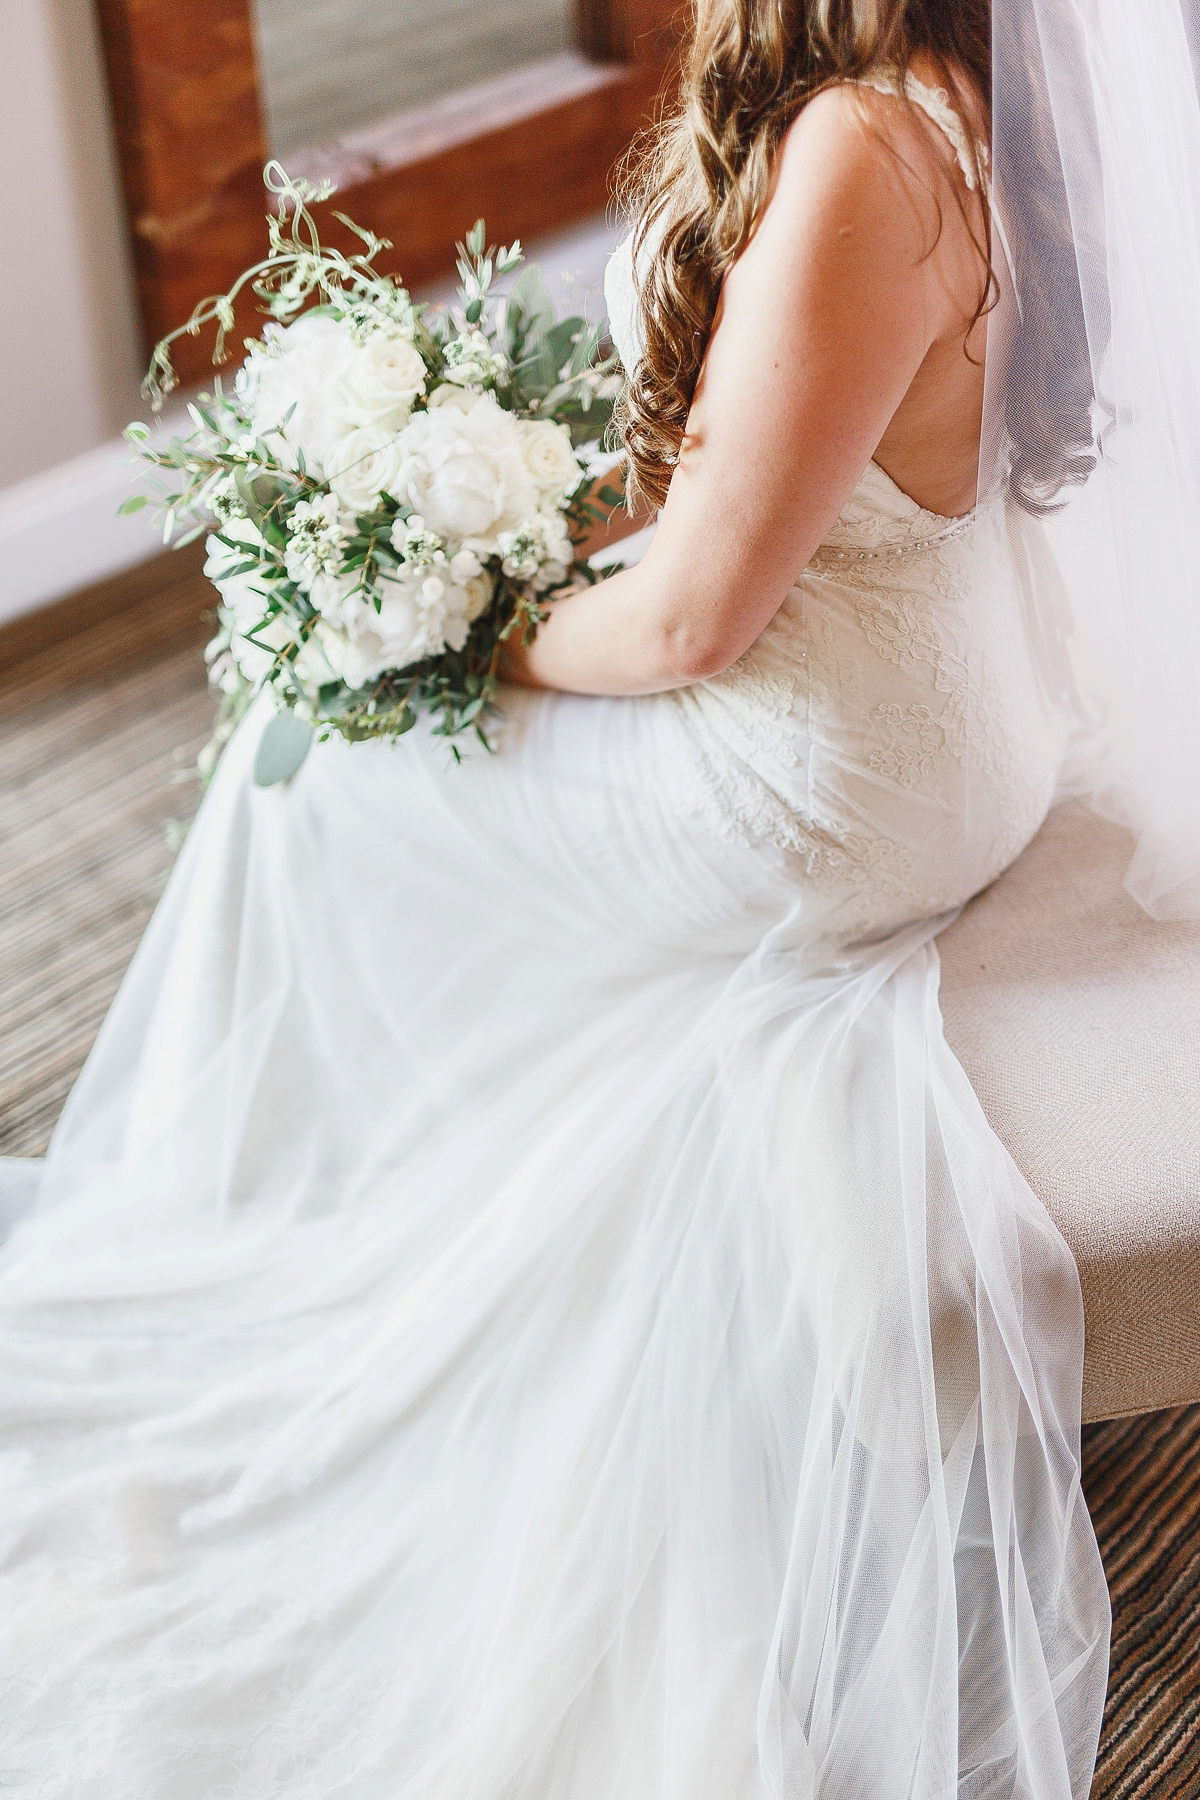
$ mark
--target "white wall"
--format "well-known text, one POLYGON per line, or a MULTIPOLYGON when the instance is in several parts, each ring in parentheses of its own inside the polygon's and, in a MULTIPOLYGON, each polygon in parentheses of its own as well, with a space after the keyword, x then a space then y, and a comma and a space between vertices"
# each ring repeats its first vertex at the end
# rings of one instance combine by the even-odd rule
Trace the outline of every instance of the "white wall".
POLYGON ((138 397, 142 358, 122 198, 116 165, 100 48, 90 0, 0 0, 0 239, 6 264, 0 282, 0 620, 145 557, 156 547, 144 522, 113 518, 129 478, 115 463, 118 432, 144 408, 138 397))

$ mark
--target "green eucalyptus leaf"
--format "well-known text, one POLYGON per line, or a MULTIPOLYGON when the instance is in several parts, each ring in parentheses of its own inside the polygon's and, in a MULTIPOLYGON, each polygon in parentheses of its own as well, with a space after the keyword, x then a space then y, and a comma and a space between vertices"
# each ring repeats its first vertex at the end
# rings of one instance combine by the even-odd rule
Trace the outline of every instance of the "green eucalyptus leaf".
POLYGON ((254 759, 253 778, 258 786, 269 787, 288 780, 296 773, 308 752, 314 735, 312 726, 291 710, 276 714, 267 724, 260 739, 254 759))
POLYGON ((540 338, 555 326, 554 307, 539 266, 534 263, 524 267, 513 284, 509 295, 507 310, 510 336, 515 334, 515 348, 518 352, 524 345, 540 338))
POLYGON ((582 317, 574 316, 560 321, 544 333, 543 340, 544 347, 554 361, 556 372, 564 367, 571 358, 581 336, 586 333, 586 322, 582 317))
POLYGON ((516 371, 519 381, 526 392, 541 400, 557 385, 557 371, 552 357, 546 350, 540 339, 521 360, 516 371))
POLYGON ((125 500, 118 509, 118 516, 126 516, 136 513, 149 504, 149 497, 143 494, 136 494, 125 500))
POLYGON ((570 376, 577 377, 594 364, 605 329, 603 320, 589 330, 584 330, 578 338, 568 371, 570 376))
POLYGON ((264 510, 255 493, 253 483, 248 476, 244 466, 238 466, 233 472, 235 488, 251 520, 260 529, 264 510))

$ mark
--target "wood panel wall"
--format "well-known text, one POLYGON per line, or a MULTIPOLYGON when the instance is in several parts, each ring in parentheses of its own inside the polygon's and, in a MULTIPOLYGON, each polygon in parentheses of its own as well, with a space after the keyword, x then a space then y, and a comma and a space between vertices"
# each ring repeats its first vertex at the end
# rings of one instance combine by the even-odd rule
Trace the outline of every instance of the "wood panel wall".
MULTIPOLYGON (((495 103, 504 81, 488 84, 492 100, 473 117, 459 109, 442 134, 393 132, 387 154, 347 165, 337 194, 340 209, 394 243, 380 264, 415 286, 452 270, 454 241, 481 215, 497 242, 551 231, 604 206, 614 165, 649 118, 668 75, 680 0, 578 0, 580 53, 514 75, 515 105, 495 103)), ((221 292, 267 249, 261 171, 267 156, 249 0, 97 0, 128 207, 146 346, 185 321, 199 299, 221 292)), ((211 373, 211 341, 185 339, 174 360, 184 382, 201 381, 211 373)), ((245 306, 230 348, 259 327, 252 301, 245 306)))

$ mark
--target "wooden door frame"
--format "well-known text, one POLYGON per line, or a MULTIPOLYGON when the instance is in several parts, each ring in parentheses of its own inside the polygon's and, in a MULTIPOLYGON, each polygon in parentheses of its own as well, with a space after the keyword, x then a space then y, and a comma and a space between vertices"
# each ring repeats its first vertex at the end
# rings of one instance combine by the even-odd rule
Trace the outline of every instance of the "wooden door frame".
MULTIPOLYGON (((555 230, 606 205, 613 166, 649 119, 669 71, 681 0, 576 0, 576 50, 494 81, 419 110, 286 159, 290 173, 330 173, 338 183, 337 207, 394 244, 379 263, 415 288, 453 268, 453 242, 481 215, 494 242, 555 230)), ((261 171, 267 155, 250 0, 96 0, 108 72, 146 345, 185 321, 198 300, 222 291, 267 249, 261 171)), ((186 338, 178 343, 175 365, 185 384, 210 373, 211 344, 186 338)), ((229 342, 258 327, 249 308, 229 342)), ((330 241, 352 248, 352 240, 330 221, 330 241)))

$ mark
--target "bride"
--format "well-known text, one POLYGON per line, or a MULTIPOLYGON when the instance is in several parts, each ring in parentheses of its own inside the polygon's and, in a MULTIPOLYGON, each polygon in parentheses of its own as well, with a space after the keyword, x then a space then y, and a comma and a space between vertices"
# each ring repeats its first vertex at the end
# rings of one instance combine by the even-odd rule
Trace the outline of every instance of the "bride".
POLYGON ((634 478, 662 516, 641 564, 560 603, 530 648, 510 654, 501 754, 449 769, 439 739, 316 748, 286 790, 252 785, 259 709, 236 735, 43 1165, 0 1164, 0 1200, 27 1207, 0 1260, 5 1486, 0 1667, 0 1787, 31 1800, 948 1800, 1082 1800, 1090 1784, 1107 1674, 1108 1596, 1078 1477, 1082 1307, 1070 1252, 990 1129, 940 1029, 936 930, 1030 841, 1057 792, 1071 723, 1041 515, 1098 462, 1079 285, 1057 309, 1045 297, 1072 246, 1045 208, 991 205, 1020 159, 990 152, 987 0, 835 9, 802 0, 703 0, 681 107, 644 161, 641 227, 609 270, 609 312, 629 370, 624 432, 634 478))

